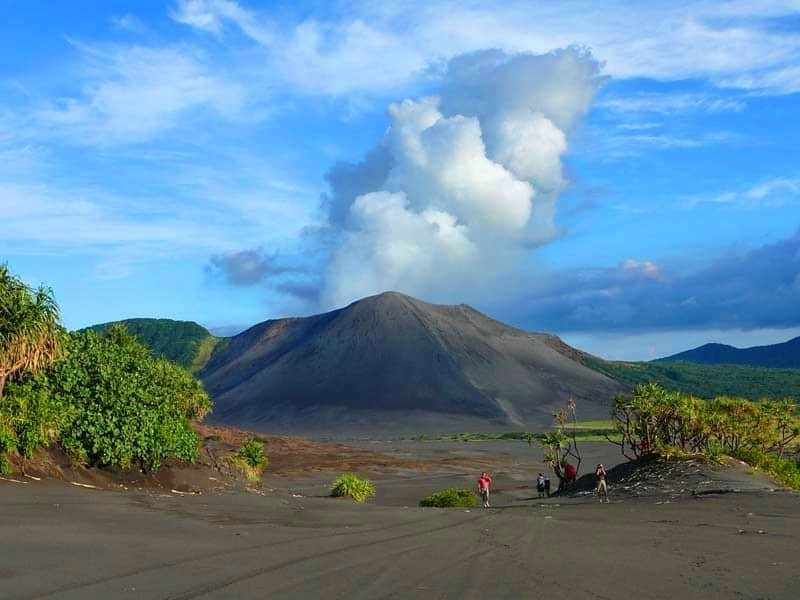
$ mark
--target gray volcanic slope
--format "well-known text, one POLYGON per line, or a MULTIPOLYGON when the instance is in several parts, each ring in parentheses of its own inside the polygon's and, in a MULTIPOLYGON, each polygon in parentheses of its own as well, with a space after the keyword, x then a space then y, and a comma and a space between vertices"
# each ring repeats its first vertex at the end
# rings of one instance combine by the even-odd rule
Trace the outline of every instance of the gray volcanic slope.
POLYGON ((552 424, 552 412, 570 396, 578 401, 579 419, 607 417, 610 398, 621 389, 618 383, 570 358, 571 349, 553 335, 527 333, 495 321, 466 305, 451 306, 433 305, 392 291, 358 301, 342 309, 312 317, 272 320, 261 323, 236 336, 214 356, 200 375, 215 402, 214 421, 263 430, 348 432, 391 431, 434 432, 546 427, 552 424))

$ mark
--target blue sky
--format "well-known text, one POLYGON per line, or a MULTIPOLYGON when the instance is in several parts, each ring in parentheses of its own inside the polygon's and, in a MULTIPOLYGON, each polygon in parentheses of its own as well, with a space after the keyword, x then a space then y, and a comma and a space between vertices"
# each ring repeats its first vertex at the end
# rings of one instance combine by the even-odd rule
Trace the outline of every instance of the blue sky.
POLYGON ((389 288, 436 302, 467 303, 521 327, 558 333, 570 342, 605 357, 639 359, 661 356, 712 340, 744 345, 782 341, 800 332, 800 41, 800 6, 795 2, 430 2, 411 10, 403 1, 292 3, 221 0, 37 2, 5 2, 0 32, 0 255, 28 283, 52 285, 69 328, 138 315, 192 319, 210 327, 244 326, 269 318, 317 312, 389 288))

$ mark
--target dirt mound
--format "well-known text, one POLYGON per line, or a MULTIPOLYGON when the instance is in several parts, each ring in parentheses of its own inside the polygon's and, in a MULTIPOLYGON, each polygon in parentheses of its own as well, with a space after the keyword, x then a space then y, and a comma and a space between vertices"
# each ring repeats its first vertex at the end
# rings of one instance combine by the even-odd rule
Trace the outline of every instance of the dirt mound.
MULTIPOLYGON (((697 496, 740 492, 771 491, 782 487, 765 474, 757 471, 740 461, 732 459, 726 460, 724 464, 716 464, 700 456, 689 458, 669 460, 656 456, 621 463, 608 471, 607 481, 612 492, 615 496, 658 497, 666 501, 685 496, 697 496)), ((596 483, 593 469, 577 481, 575 495, 585 495, 593 493, 596 483)))

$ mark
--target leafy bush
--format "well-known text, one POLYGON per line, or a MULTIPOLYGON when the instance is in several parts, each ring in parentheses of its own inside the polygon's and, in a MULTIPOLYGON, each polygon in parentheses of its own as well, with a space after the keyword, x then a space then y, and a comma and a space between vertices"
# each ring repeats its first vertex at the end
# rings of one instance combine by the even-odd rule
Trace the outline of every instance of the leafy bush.
POLYGON ((268 463, 264 448, 265 442, 260 438, 252 437, 247 440, 244 443, 234 455, 234 460, 242 470, 249 481, 256 482, 260 481, 261 475, 268 463))
POLYGON ((0 422, 0 474, 7 476, 12 474, 12 466, 8 454, 16 450, 16 436, 13 431, 7 426, 0 422))
POLYGON ((32 457, 36 449, 48 445, 57 439, 60 433, 74 417, 76 412, 73 406, 52 397, 47 386, 37 384, 34 379, 27 379, 22 382, 9 384, 9 392, 0 402, 0 411, 15 439, 14 446, 24 457, 32 457))
POLYGON ((425 507, 437 507, 441 508, 450 507, 473 507, 478 506, 479 500, 475 492, 469 489, 463 488, 451 488, 431 494, 420 502, 420 506, 425 507))
POLYGON ((648 453, 669 448, 687 453, 729 454, 741 450, 755 449, 763 453, 774 453, 781 457, 800 435, 800 422, 797 417, 798 407, 792 400, 754 402, 739 398, 720 397, 706 401, 677 392, 670 392, 655 384, 635 386, 632 397, 616 396, 611 413, 620 436, 623 453, 630 458, 636 458, 648 453))
POLYGON ((341 475, 335 479, 331 486, 331 495, 334 497, 343 497, 348 496, 357 502, 361 503, 376 495, 376 490, 371 481, 361 478, 356 475, 351 473, 341 475))
POLYGON ((241 446, 236 455, 247 464, 254 468, 262 468, 266 466, 267 460, 264 450, 264 442, 260 439, 255 437, 251 437, 241 446))
POLYGON ((190 423, 191 419, 202 418, 212 406, 201 384, 186 371, 164 359, 153 358, 147 349, 121 327, 115 327, 103 336, 91 331, 70 334, 65 357, 46 370, 9 385, 8 394, 0 403, 0 422, 7 422, 15 433, 20 451, 28 455, 37 447, 55 440, 77 460, 93 465, 128 467, 135 464, 146 470, 156 469, 168 456, 193 461, 197 456, 198 438, 190 423))

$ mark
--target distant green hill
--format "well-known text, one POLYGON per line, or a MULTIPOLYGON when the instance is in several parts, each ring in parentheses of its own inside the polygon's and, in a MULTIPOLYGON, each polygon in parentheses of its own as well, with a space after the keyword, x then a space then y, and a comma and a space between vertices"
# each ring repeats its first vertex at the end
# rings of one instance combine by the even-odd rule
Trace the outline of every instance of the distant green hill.
POLYGON ((698 364, 687 362, 624 362, 608 361, 585 355, 581 361, 587 366, 629 386, 652 382, 657 383, 666 388, 705 398, 711 398, 723 395, 738 396, 751 399, 792 397, 800 399, 800 369, 789 369, 758 367, 738 365, 718 365, 698 364))
POLYGON ((180 321, 168 319, 140 318, 136 318, 94 325, 87 328, 100 332, 104 331, 116 324, 121 324, 143 344, 149 348, 153 355, 162 356, 182 366, 192 372, 197 372, 207 363, 213 351, 225 338, 216 337, 203 327, 193 321, 180 321))
POLYGON ((686 362, 702 364, 719 364, 742 365, 779 368, 800 368, 800 336, 786 342, 777 344, 744 348, 738 348, 723 344, 711 343, 667 357, 659 359, 653 362, 686 362))

